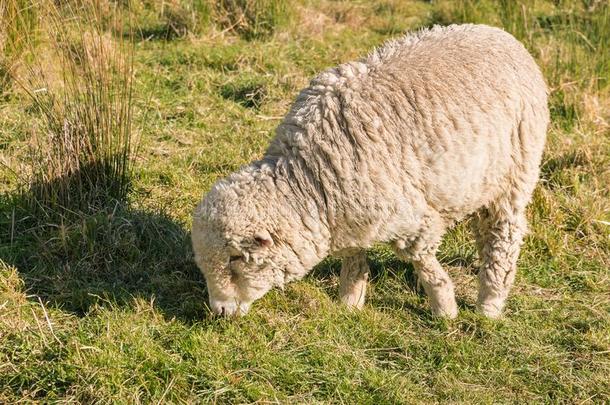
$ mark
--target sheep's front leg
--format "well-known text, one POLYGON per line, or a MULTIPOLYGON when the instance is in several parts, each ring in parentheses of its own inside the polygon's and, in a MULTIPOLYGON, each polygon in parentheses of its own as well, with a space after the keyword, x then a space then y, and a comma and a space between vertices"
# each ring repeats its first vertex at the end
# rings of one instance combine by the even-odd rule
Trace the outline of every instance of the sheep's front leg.
POLYGON ((419 280, 423 287, 430 301, 431 310, 433 315, 441 317, 454 318, 458 315, 458 310, 454 295, 454 289, 453 284, 449 276, 438 261, 435 256, 431 255, 413 260, 413 264, 419 280))
POLYGON ((365 251, 360 251, 354 255, 343 259, 341 268, 339 293, 341 301, 349 307, 359 309, 363 307, 365 299, 369 270, 365 251))

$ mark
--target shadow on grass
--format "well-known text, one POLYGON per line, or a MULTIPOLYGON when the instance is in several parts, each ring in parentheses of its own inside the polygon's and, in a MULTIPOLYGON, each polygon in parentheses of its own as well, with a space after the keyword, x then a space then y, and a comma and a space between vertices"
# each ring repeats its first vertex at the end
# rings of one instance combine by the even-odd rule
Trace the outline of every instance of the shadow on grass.
POLYGON ((204 281, 193 260, 189 234, 183 225, 176 222, 161 212, 147 212, 129 208, 126 204, 115 201, 96 201, 95 207, 76 209, 61 208, 61 212, 32 207, 31 201, 39 190, 31 189, 20 195, 4 195, 0 204, 0 259, 16 268, 24 281, 27 295, 36 295, 51 305, 81 316, 97 305, 125 306, 132 305, 135 297, 150 301, 168 318, 176 317, 189 323, 207 317, 207 294, 204 281))
POLYGON ((247 108, 254 109, 258 109, 264 102, 268 95, 267 87, 265 83, 254 78, 247 78, 225 84, 220 87, 219 94, 224 98, 232 101, 247 108))

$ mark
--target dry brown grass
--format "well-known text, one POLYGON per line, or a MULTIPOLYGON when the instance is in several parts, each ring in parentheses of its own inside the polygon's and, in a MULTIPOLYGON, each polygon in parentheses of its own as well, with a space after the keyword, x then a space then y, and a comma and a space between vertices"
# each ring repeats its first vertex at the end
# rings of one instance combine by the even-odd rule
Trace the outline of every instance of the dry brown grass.
POLYGON ((21 61, 22 55, 28 43, 35 41, 35 33, 38 20, 37 11, 32 0, 3 0, 0 3, 0 97, 11 89, 13 72, 17 66, 21 61))

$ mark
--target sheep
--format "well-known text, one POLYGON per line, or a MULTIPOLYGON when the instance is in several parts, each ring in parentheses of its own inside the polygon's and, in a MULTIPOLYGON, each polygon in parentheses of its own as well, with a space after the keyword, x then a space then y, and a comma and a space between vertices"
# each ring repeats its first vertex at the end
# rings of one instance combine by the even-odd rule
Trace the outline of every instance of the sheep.
POLYGON ((549 118, 546 83, 531 54, 512 36, 499 28, 468 24, 426 29, 391 40, 362 59, 323 71, 300 92, 263 157, 214 184, 193 214, 192 236, 195 259, 206 280, 212 312, 224 315, 243 314, 270 289, 301 278, 328 255, 342 258, 339 293, 341 301, 351 308, 363 307, 369 270, 365 251, 375 243, 388 243, 400 259, 411 261, 435 316, 453 318, 458 314, 452 281, 435 256, 443 234, 459 221, 470 216, 480 259, 477 310, 491 319, 500 316, 515 276, 517 259, 527 226, 525 211, 537 182, 549 118))

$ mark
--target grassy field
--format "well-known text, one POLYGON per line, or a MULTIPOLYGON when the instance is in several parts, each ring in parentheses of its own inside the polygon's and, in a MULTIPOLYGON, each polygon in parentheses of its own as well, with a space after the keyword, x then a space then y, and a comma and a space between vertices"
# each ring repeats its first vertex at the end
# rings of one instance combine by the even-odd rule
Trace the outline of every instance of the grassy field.
MULTIPOLYGON (((40 166, 32 140, 44 117, 22 87, 5 74, 12 59, 30 60, 18 47, 6 48, 0 64, 0 389, 0 404, 22 401, 100 403, 340 403, 503 402, 599 403, 610 402, 610 6, 604 1, 416 1, 412 0, 338 1, 327 0, 186 2, 132 1, 131 20, 138 28, 132 36, 105 35, 111 46, 133 42, 132 134, 137 145, 128 174, 132 180, 125 200, 109 198, 76 208, 31 205, 38 197, 35 176, 40 166), (209 314, 205 284, 193 261, 189 235, 191 211, 213 182, 261 155, 295 95, 320 70, 356 58, 404 30, 455 22, 477 22, 503 27, 522 40, 540 64, 551 89, 552 120, 540 183, 528 212, 531 226, 520 260, 516 282, 504 318, 493 322, 475 314, 476 258, 472 237, 463 223, 447 235, 438 256, 456 282, 460 316, 453 322, 431 318, 425 296, 418 290, 412 267, 397 260, 384 245, 370 251, 372 278, 368 302, 361 312, 350 312, 337 304, 338 262, 330 257, 305 279, 259 300, 245 318, 219 320, 209 314)), ((32 45, 38 55, 47 55, 48 42, 42 37, 32 45)), ((122 2, 100 2, 110 14, 122 2)), ((41 63, 53 80, 54 62, 41 63)))

